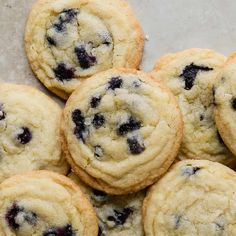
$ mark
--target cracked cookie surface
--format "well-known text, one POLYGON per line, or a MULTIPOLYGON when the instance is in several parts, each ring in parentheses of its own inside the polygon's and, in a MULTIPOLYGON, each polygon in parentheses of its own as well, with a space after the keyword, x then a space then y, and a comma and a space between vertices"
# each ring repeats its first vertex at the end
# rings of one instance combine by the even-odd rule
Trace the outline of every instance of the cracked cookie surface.
POLYGON ((236 55, 235 53, 229 57, 221 71, 218 76, 217 83, 215 90, 215 118, 218 129, 221 136, 224 141, 231 151, 236 155, 236 97, 236 68, 235 70, 236 64, 236 55))
POLYGON ((205 49, 190 49, 174 54, 168 54, 160 58, 157 62, 152 73, 155 80, 164 82, 168 86, 178 99, 178 100, 183 117, 184 125, 183 141, 181 147, 179 157, 181 159, 205 159, 220 162, 229 166, 234 166, 236 163, 236 159, 234 156, 224 144, 217 129, 214 118, 214 86, 217 80, 217 75, 220 71, 226 59, 225 57, 211 50, 205 49))
POLYGON ((64 112, 62 122, 62 137, 63 147, 66 154, 67 158, 76 174, 86 183, 94 188, 113 194, 123 194, 137 191, 151 184, 167 170, 176 157, 182 136, 182 122, 181 115, 176 100, 173 95, 165 86, 153 81, 149 75, 145 73, 132 70, 122 69, 118 70, 114 69, 96 75, 92 77, 75 90, 67 102, 64 112))
POLYGON ((142 224, 142 205, 145 194, 145 190, 134 194, 116 196, 114 195, 109 195, 101 191, 96 190, 91 188, 87 185, 82 182, 74 173, 70 173, 69 176, 81 189, 87 196, 90 200, 96 212, 98 218, 99 224, 99 232, 98 236, 143 236, 144 234, 142 224))
POLYGON ((11 177, 0 184, 0 189, 1 193, 0 200, 0 213, 1 217, 0 222, 0 234, 3 236, 24 236, 28 235, 41 236, 78 236, 82 235, 87 236, 97 236, 98 230, 96 216, 91 204, 82 192, 79 187, 74 184, 69 178, 49 171, 35 171, 26 174, 18 175, 11 177))
POLYGON ((25 45, 28 58, 34 72, 40 81, 49 89, 64 99, 68 98, 70 94, 82 81, 96 73, 102 71, 115 67, 138 68, 141 59, 143 47, 143 34, 140 26, 132 10, 126 1, 122 0, 54 0, 38 0, 31 10, 27 24, 25 34, 25 45))
POLYGON ((33 170, 46 169, 58 172, 64 174, 68 172, 69 167, 65 159, 62 155, 59 132, 61 112, 60 107, 52 100, 41 92, 28 86, 0 83, 0 182, 13 175, 27 171, 33 170))
POLYGON ((198 236, 207 235, 212 236, 229 235, 236 235, 236 217, 235 219, 236 207, 235 201, 236 195, 236 175, 234 171, 227 167, 219 163, 206 160, 185 160, 179 162, 170 168, 167 174, 155 184, 150 189, 144 201, 143 209, 144 225, 145 235, 150 236, 198 236))

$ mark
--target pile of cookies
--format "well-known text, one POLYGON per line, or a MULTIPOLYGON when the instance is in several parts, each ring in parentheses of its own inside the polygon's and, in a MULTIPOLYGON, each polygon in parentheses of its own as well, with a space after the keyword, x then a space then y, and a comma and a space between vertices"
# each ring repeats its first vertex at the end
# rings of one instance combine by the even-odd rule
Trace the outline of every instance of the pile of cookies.
POLYGON ((63 110, 49 97, 35 89, 24 85, 0 84, 0 229, 0 235, 14 236, 155 236, 236 235, 236 174, 233 169, 236 165, 236 78, 236 53, 227 58, 211 50, 205 49, 191 49, 176 53, 165 55, 158 60, 152 72, 143 72, 138 70, 142 56, 144 38, 141 27, 131 8, 125 0, 38 0, 31 10, 26 27, 25 36, 26 53, 33 71, 38 79, 51 91, 67 101, 63 110))

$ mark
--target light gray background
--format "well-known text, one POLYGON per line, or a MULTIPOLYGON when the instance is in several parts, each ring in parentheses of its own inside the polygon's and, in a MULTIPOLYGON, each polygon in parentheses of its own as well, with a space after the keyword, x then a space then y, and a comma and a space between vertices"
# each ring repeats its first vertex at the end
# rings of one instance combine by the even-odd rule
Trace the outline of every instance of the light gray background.
MULTIPOLYGON (((143 60, 141 68, 145 70, 151 70, 156 59, 163 54, 170 52, 174 52, 188 48, 195 47, 212 48, 226 55, 236 51, 236 0, 128 0, 133 7, 142 25, 145 34, 150 39, 146 42, 143 60)), ((0 81, 32 85, 46 92, 46 90, 34 77, 27 62, 23 45, 23 37, 25 24, 29 10, 35 0, 0 0, 0 27, 1 31, 0 40, 0 81)))

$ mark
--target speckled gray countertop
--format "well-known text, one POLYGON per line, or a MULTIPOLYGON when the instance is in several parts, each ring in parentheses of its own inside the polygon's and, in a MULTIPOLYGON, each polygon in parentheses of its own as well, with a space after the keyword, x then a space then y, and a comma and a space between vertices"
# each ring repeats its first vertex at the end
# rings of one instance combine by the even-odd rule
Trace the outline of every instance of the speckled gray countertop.
MULTIPOLYGON (((141 68, 145 70, 150 70, 157 58, 163 54, 193 47, 199 47, 215 49, 221 53, 227 55, 236 50, 236 0, 140 0, 128 0, 135 10, 138 18, 140 19, 145 35, 150 39, 146 42, 143 60, 141 68)), ((47 93, 46 89, 39 83, 30 70, 24 50, 23 43, 24 28, 28 13, 32 5, 35 0, 0 0, 1 5, 0 12, 0 24, 1 28, 0 45, 0 81, 4 81, 12 83, 26 84, 34 86, 47 93)))

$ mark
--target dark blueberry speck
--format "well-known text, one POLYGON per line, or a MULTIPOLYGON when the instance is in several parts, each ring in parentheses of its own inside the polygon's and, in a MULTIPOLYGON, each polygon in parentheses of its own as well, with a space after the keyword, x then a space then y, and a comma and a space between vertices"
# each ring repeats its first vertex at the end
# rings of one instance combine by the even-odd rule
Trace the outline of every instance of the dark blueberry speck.
POLYGON ((74 68, 67 66, 63 63, 59 63, 56 68, 53 69, 55 76, 59 81, 63 82, 64 80, 67 81, 68 81, 75 77, 75 73, 74 75, 75 70, 74 68))
POLYGON ((215 223, 216 231, 223 231, 224 229, 224 224, 222 223, 215 223))
POLYGON ((210 71, 214 69, 209 67, 194 65, 196 64, 192 63, 191 64, 186 66, 183 71, 180 77, 183 77, 183 79, 185 82, 185 88, 186 90, 190 90, 193 86, 194 85, 194 81, 196 78, 198 72, 201 71, 210 71))
POLYGON ((196 166, 187 165, 183 170, 183 175, 189 176, 194 175, 200 170, 201 170, 201 168, 196 166))
POLYGON ((84 46, 82 45, 79 46, 74 49, 76 50, 74 50, 78 60, 81 68, 83 69, 87 69, 94 65, 96 62, 96 57, 88 54, 84 46))
POLYGON ((51 37, 47 36, 47 38, 46 38, 49 44, 55 46, 56 46, 56 41, 51 37))
POLYGON ((74 230, 73 231, 71 224, 70 226, 69 224, 64 227, 54 227, 49 229, 43 233, 43 236, 76 236, 76 234, 74 230))
POLYGON ((202 113, 200 116, 200 121, 203 121, 204 119, 204 115, 202 113))
POLYGON ((5 218, 9 226, 12 230, 17 230, 21 227, 20 226, 16 221, 16 216, 17 218, 18 214, 22 214, 24 221, 31 225, 35 225, 37 220, 37 216, 36 214, 32 212, 28 212, 24 211, 24 208, 16 204, 18 203, 13 203, 13 204, 8 210, 5 216, 5 218))
POLYGON ((123 83, 123 80, 119 77, 113 77, 113 79, 112 77, 108 83, 108 89, 114 90, 118 88, 121 88, 123 83))
POLYGON ((141 153, 145 150, 145 148, 144 144, 140 144, 136 138, 134 137, 130 138, 128 138, 127 141, 129 148, 130 152, 134 155, 137 155, 141 153))
POLYGON ((94 155, 97 157, 102 157, 103 155, 103 150, 101 146, 100 145, 96 145, 95 147, 94 145, 94 155))
POLYGON ((235 111, 236 109, 236 98, 233 98, 231 102, 232 107, 235 111))
POLYGON ((113 214, 114 213, 112 216, 108 216, 108 218, 106 218, 110 221, 114 221, 116 225, 123 225, 131 214, 133 213, 133 210, 130 208, 124 208, 124 209, 120 211, 121 210, 113 210, 113 214))
POLYGON ((174 221, 175 219, 175 229, 178 229, 179 228, 182 216, 180 215, 175 215, 174 219, 175 217, 174 221))
POLYGON ((101 127, 102 127, 105 122, 105 118, 102 114, 96 113, 98 114, 95 114, 92 122, 93 126, 97 129, 101 127))
POLYGON ((17 136, 17 141, 18 139, 20 143, 24 145, 30 142, 32 138, 32 134, 30 130, 28 130, 30 129, 26 127, 22 127, 20 130, 20 131, 17 136))
POLYGON ((95 96, 91 98, 90 104, 92 108, 97 108, 101 101, 101 96, 96 96, 98 97, 95 96))
POLYGON ((137 88, 141 86, 142 82, 139 78, 137 81, 136 79, 133 83, 134 87, 137 88))
POLYGON ((127 122, 120 125, 117 130, 117 134, 122 136, 123 135, 127 134, 129 132, 133 132, 131 131, 137 130, 141 128, 141 122, 137 120, 133 117, 130 117, 128 121, 127 122))

